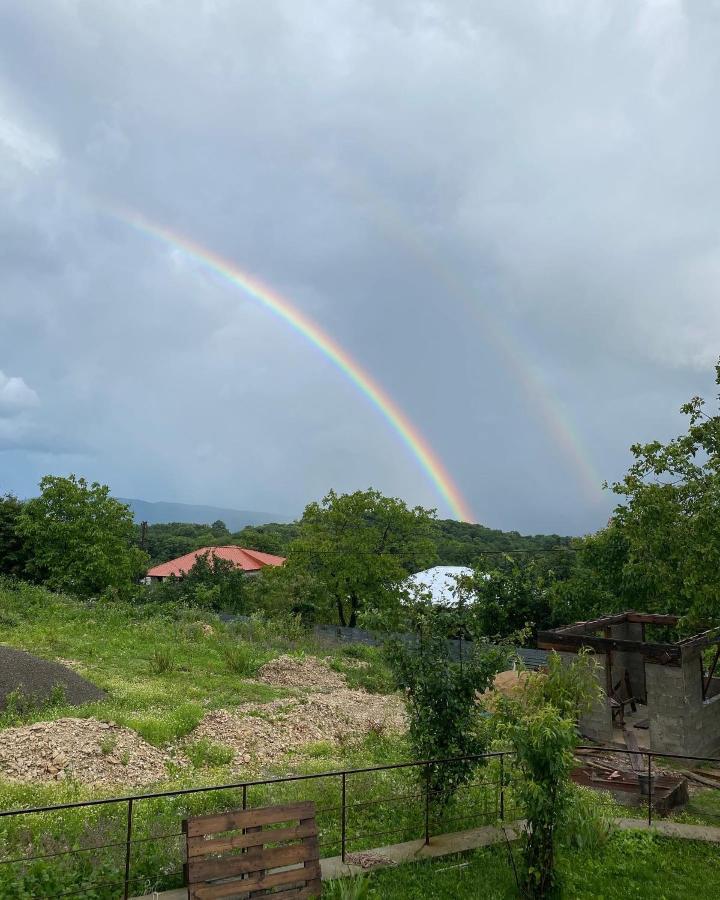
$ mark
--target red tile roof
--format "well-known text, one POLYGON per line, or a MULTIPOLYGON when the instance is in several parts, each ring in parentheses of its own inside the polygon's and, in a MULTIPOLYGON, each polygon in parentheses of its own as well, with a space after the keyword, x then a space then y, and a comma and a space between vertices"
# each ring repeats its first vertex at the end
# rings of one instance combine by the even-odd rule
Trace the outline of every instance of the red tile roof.
POLYGON ((285 561, 284 557, 238 547, 233 545, 223 546, 204 547, 183 556, 155 566, 149 569, 146 574, 152 577, 168 577, 172 575, 179 576, 190 571, 199 557, 209 552, 215 557, 227 560, 244 571, 256 571, 266 566, 281 566, 285 561))

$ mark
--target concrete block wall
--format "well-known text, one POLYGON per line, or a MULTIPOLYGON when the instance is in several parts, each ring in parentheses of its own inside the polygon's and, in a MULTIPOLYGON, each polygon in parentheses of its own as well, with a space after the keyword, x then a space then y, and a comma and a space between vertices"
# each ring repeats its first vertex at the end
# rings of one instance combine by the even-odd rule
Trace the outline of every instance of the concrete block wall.
POLYGON ((647 663, 646 667, 647 699, 650 722, 650 748, 655 751, 692 756, 713 755, 720 751, 720 696, 703 702, 702 695, 700 651, 683 652, 682 665, 678 667, 647 663))
MULTIPOLYGON (((606 660, 604 654, 597 654, 595 658, 598 664, 596 672, 596 677, 599 685, 602 690, 602 695, 589 712, 580 718, 578 725, 582 734, 591 739, 603 743, 611 741, 613 737, 613 731, 611 710, 605 695, 606 683, 606 660)), ((573 662, 577 657, 576 653, 560 652, 560 656, 567 665, 573 662)))

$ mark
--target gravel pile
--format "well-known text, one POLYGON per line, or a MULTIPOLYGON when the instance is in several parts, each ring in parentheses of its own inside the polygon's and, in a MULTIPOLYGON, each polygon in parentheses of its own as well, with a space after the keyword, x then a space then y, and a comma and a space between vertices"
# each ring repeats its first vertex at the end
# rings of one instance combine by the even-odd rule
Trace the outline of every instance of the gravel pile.
POLYGON ((407 727, 404 705, 400 697, 369 694, 363 691, 342 688, 329 693, 315 693, 303 698, 278 700, 265 704, 247 704, 232 712, 219 710, 208 713, 192 734, 192 739, 204 738, 231 748, 235 754, 235 766, 275 763, 287 752, 320 741, 338 744, 351 735, 366 733, 372 730, 400 732, 407 727))
POLYGON ((0 644, 0 710, 5 708, 7 695, 20 689, 25 696, 34 698, 36 702, 41 703, 49 698, 55 686, 60 684, 63 688, 66 700, 73 706, 102 699, 105 695, 102 690, 69 668, 58 663, 43 659, 26 652, 0 644))
POLYGON ((331 670, 326 661, 312 656, 301 659, 288 656, 281 656, 261 666, 258 675, 258 679, 272 685, 314 689, 314 690, 331 691, 346 688, 346 680, 343 674, 331 670))
POLYGON ((57 781, 70 778, 87 785, 106 785, 121 784, 127 787, 147 785, 167 777, 166 761, 171 760, 168 755, 147 743, 135 732, 125 727, 92 719, 65 718, 50 722, 44 722, 0 731, 0 776, 14 781, 27 782, 57 781))

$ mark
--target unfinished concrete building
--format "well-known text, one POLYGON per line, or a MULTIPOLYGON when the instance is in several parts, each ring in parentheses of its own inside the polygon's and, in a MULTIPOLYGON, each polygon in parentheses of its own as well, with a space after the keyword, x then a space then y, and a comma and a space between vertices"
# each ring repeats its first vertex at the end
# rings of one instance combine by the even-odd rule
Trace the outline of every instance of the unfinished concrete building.
POLYGON ((625 612, 538 633, 538 648, 556 651, 568 661, 583 648, 591 648, 599 665, 598 672, 604 696, 579 723, 582 733, 593 740, 606 744, 629 744, 628 735, 643 749, 687 756, 713 755, 720 751, 720 678, 715 677, 720 651, 720 628, 672 642, 654 642, 646 639, 648 631, 661 630, 666 633, 678 625, 679 616, 625 612))

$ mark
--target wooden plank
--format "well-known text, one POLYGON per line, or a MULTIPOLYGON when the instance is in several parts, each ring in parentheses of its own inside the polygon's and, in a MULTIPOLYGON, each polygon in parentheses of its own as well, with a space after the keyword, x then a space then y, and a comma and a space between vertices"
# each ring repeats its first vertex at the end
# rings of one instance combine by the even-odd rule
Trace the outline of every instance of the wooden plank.
POLYGON ((718 788, 718 781, 704 776, 692 770, 682 769, 681 768, 680 773, 689 779, 706 786, 711 787, 717 790, 718 788))
MULTIPOLYGON (((300 887, 296 887, 292 885, 283 886, 278 890, 269 895, 264 896, 277 897, 281 900, 308 900, 320 897, 322 893, 322 883, 318 878, 306 885, 300 887)), ((243 887, 243 882, 237 881, 234 886, 234 893, 229 894, 225 893, 216 893, 214 897, 235 898, 241 898, 241 900, 248 900, 254 894, 248 894, 247 890, 243 887)), ((194 892, 190 896, 189 900, 201 900, 209 895, 203 894, 202 896, 194 892)))
POLYGON ((232 811, 220 814, 212 814, 194 817, 187 819, 186 833, 188 837, 197 837, 208 834, 250 828, 248 827, 276 824, 297 819, 312 818, 315 814, 315 806, 314 802, 290 803, 282 806, 232 811))
POLYGON ((562 634, 555 632, 538 632, 537 645, 539 649, 565 651, 573 652, 582 647, 589 647, 603 653, 613 650, 639 653, 648 660, 671 665, 680 665, 681 651, 679 645, 647 643, 620 639, 610 639, 586 635, 576 635, 562 634))
POLYGON ((322 882, 317 880, 300 889, 292 889, 288 891, 274 892, 271 897, 277 896, 282 900, 307 900, 307 898, 313 898, 320 897, 322 892, 322 882))
POLYGON ((319 861, 315 861, 311 867, 288 870, 273 873, 266 875, 261 879, 253 881, 248 880, 238 881, 209 885, 205 884, 192 886, 192 900, 219 900, 240 895, 244 892, 266 890, 285 885, 299 885, 303 882, 319 880, 321 876, 319 861))
POLYGON ((577 622, 570 625, 552 629, 552 633, 557 634, 589 634, 602 628, 606 628, 615 624, 620 624, 626 621, 627 613, 622 613, 596 618, 598 619, 577 622))
POLYGON ((676 626, 681 617, 671 614, 656 614, 631 612, 627 614, 627 621, 631 623, 642 624, 651 624, 671 626, 676 626))
MULTIPOLYGON (((254 873, 255 878, 262 878, 267 874, 267 870, 263 867, 258 867, 254 873)), ((262 832, 262 826, 255 826, 247 829, 248 832, 253 833, 257 833, 262 832)), ((248 895, 249 898, 255 898, 266 892, 262 891, 251 891, 248 895)))
POLYGON ((317 858, 317 849, 309 844, 295 844, 273 848, 251 848, 247 853, 200 860, 194 859, 188 863, 188 881, 194 883, 222 878, 228 878, 241 875, 248 875, 251 881, 260 868, 265 870, 302 863, 317 858))
POLYGON ((684 639, 678 642, 681 647, 690 649, 709 645, 720 640, 720 627, 716 626, 708 630, 684 639))
POLYGON ((187 839, 187 850, 189 858, 202 857, 212 854, 217 854, 279 842, 294 841, 313 836, 317 830, 313 819, 306 819, 297 826, 276 829, 270 828, 262 829, 258 831, 218 838, 195 837, 187 839))
MULTIPOLYGON (((639 751, 639 746, 637 738, 634 733, 624 728, 623 733, 628 750, 633 751, 639 751)), ((632 752, 627 755, 629 755, 632 768, 637 773, 643 772, 644 768, 641 756, 637 752, 632 752)))

